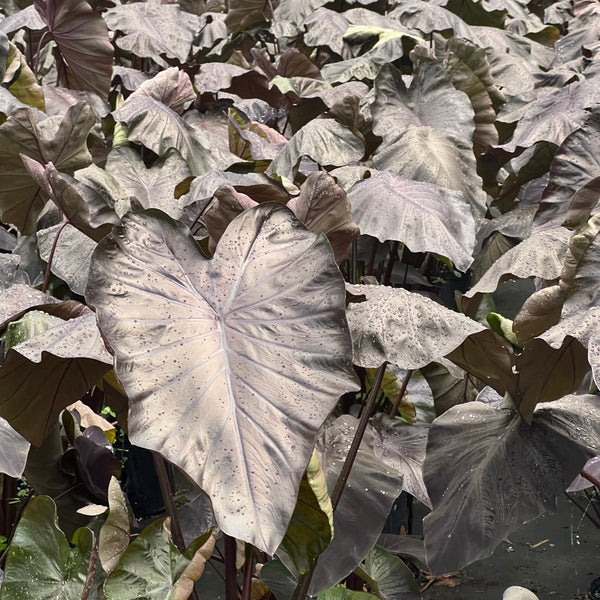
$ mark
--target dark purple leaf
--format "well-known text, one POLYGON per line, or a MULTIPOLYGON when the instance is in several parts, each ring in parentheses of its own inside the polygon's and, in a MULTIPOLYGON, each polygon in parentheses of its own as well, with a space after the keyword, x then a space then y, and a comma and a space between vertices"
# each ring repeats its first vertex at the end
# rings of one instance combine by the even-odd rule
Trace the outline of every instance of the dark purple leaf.
POLYGON ((459 570, 474 561, 490 555, 498 544, 521 525, 556 507, 556 496, 564 491, 589 458, 600 451, 600 404, 596 396, 571 396, 538 409, 534 414, 532 423, 529 427, 516 412, 493 408, 476 401, 452 408, 435 421, 430 431, 425 466, 425 479, 434 510, 423 520, 428 568, 435 574, 459 570), (575 427, 578 432, 576 439, 572 434, 575 427))
POLYGON ((68 108, 64 117, 46 117, 41 112, 30 109, 17 109, 0 128, 0 212, 4 221, 15 224, 23 235, 27 235, 34 231, 37 218, 48 198, 33 179, 21 161, 21 153, 43 164, 51 162, 60 170, 69 172, 85 166, 92 161, 86 145, 87 137, 96 119, 87 103, 80 103, 68 108))
POLYGON ((34 0, 35 7, 48 27, 51 39, 56 43, 58 51, 57 68, 64 86, 74 89, 94 92, 106 101, 109 92, 114 51, 108 36, 108 29, 104 20, 85 0, 34 0))
POLYGON ((104 18, 109 28, 113 31, 120 31, 123 35, 116 38, 116 45, 123 50, 130 52, 139 57, 148 57, 160 61, 161 54, 175 59, 184 64, 187 59, 200 22, 198 16, 188 13, 183 13, 177 4, 166 4, 156 0, 147 1, 118 5, 105 12, 104 18))

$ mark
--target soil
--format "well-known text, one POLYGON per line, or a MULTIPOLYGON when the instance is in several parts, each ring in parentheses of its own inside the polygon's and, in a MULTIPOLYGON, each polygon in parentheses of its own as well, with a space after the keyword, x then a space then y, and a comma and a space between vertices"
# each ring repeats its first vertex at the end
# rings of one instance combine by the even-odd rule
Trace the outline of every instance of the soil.
MULTIPOLYGON (((587 592, 592 581, 600 575, 600 530, 593 525, 574 504, 562 495, 558 500, 558 511, 552 515, 546 515, 522 527, 499 546, 493 556, 475 563, 459 573, 436 580, 423 593, 422 600, 501 600, 504 590, 511 586, 522 586, 534 592, 540 600, 588 600, 587 592)), ((217 576, 212 566, 207 566, 205 573, 196 586, 200 600, 224 600, 222 580, 217 576)), ((421 520, 427 510, 421 505, 415 504, 414 511, 415 534, 419 534, 421 520)))
MULTIPOLYGON (((509 536, 509 540, 502 543, 491 557, 477 562, 455 576, 436 581, 423 592, 423 600, 501 600, 504 590, 510 586, 520 586, 530 589, 542 600, 586 600, 591 581, 600 576, 600 530, 565 496, 560 496, 557 510, 555 514, 544 516, 524 526, 509 536)), ((416 517, 420 508, 415 507, 416 517)))

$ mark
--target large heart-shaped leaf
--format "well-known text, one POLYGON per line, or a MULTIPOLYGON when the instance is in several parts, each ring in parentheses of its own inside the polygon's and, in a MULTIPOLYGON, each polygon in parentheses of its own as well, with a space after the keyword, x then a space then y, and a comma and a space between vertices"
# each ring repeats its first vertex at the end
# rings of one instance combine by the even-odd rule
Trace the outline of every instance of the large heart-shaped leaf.
POLYGON ((199 23, 198 16, 188 13, 183 13, 177 4, 164 4, 157 0, 149 0, 145 2, 119 5, 109 9, 104 15, 104 19, 111 30, 125 34, 116 38, 116 43, 118 47, 140 57, 146 57, 157 59, 163 54, 171 58, 177 58, 182 64, 187 60, 199 23))
POLYGON ((45 118, 43 113, 29 109, 19 109, 13 112, 7 121, 0 126, 0 211, 3 220, 15 224, 25 236, 34 231, 36 221, 47 199, 36 182, 31 177, 20 157, 21 153, 43 164, 51 162, 61 171, 70 171, 83 167, 92 161, 86 145, 87 137, 96 120, 89 105, 83 102, 70 107, 62 118, 57 116, 45 118))
POLYGON ((128 125, 128 139, 141 143, 155 152, 160 156, 164 156, 172 148, 177 149, 187 162, 193 174, 198 175, 205 173, 215 166, 215 162, 209 151, 194 134, 192 129, 179 114, 152 96, 143 94, 136 95, 133 93, 120 108, 113 113, 115 119, 128 125))
POLYGON ((135 197, 144 208, 159 208, 174 218, 181 217, 181 209, 178 201, 174 195, 176 185, 190 176, 190 169, 177 151, 171 151, 148 168, 136 150, 129 147, 119 147, 112 150, 107 158, 106 170, 117 178, 120 184, 129 195, 135 197))
POLYGON ((95 254, 86 296, 95 308, 102 332, 114 350, 117 373, 130 400, 129 435, 135 444, 159 451, 180 467, 210 495, 221 529, 272 553, 279 545, 291 516, 299 483, 310 455, 316 431, 341 394, 355 387, 350 358, 350 342, 344 319, 344 286, 325 238, 306 231, 284 206, 262 205, 244 212, 228 227, 211 262, 204 259, 186 227, 155 210, 129 215, 123 227, 103 240, 95 254))
POLYGON ((467 271, 473 260, 472 255, 475 245, 475 222, 470 207, 460 192, 443 188, 433 184, 405 179, 388 172, 384 172, 356 184, 349 193, 353 215, 363 233, 376 237, 381 241, 394 240, 402 242, 413 252, 434 252, 450 258, 460 271, 467 271))
POLYGON ((544 192, 535 221, 536 226, 546 226, 550 223, 557 225, 561 225, 567 217, 569 202, 573 196, 574 192, 592 180, 600 176, 600 150, 598 141, 600 129, 600 115, 596 111, 583 125, 568 136, 557 150, 550 168, 548 185, 544 192))
POLYGON ((2 598, 35 598, 41 600, 80 600, 88 595, 84 595, 88 582, 88 574, 93 574, 95 566, 95 536, 89 528, 82 528, 76 531, 73 540, 74 547, 71 547, 64 534, 58 527, 57 522, 56 507, 52 499, 46 496, 39 496, 32 499, 25 508, 8 551, 2 588, 2 598))
MULTIPOLYGON (((600 101, 600 88, 592 81, 585 80, 575 82, 551 93, 542 93, 538 99, 528 103, 523 113, 518 115, 518 122, 511 140, 500 147, 509 152, 514 152, 518 147, 528 148, 538 141, 548 141, 559 145, 563 143, 568 135, 583 125, 589 116, 589 109, 597 105, 600 101)), ((502 122, 510 122, 510 113, 503 117, 502 112, 497 119, 502 122)))
POLYGON ((400 72, 392 67, 386 68, 378 77, 375 84, 376 98, 372 108, 374 133, 383 137, 384 141, 372 159, 378 169, 387 170, 407 179, 422 181, 463 192, 476 220, 480 220, 485 211, 485 197, 472 174, 476 172, 475 161, 472 150, 472 138, 475 126, 473 109, 466 95, 455 89, 441 66, 426 60, 421 63, 410 88, 406 88, 400 72), (403 156, 403 160, 398 160, 398 156, 403 156))
POLYGON ((57 68, 65 87, 95 92, 103 99, 107 98, 110 86, 114 50, 109 40, 107 26, 101 15, 97 12, 84 0, 56 0, 52 2, 43 0, 35 0, 35 7, 47 25, 50 37, 56 44, 59 58, 57 68))
POLYGON ((473 109, 466 94, 455 89, 448 75, 441 66, 429 60, 424 60, 420 62, 409 89, 404 83, 401 72, 392 66, 382 69, 375 83, 376 99, 372 107, 374 132, 383 137, 386 142, 396 138, 399 132, 409 124, 428 127, 469 143, 475 130, 473 109))
POLYGON ((600 404, 596 396, 570 396, 539 409, 534 413, 532 425, 528 426, 516 412, 492 408, 479 402, 455 406, 435 421, 430 431, 424 473, 426 484, 434 509, 423 521, 428 565, 433 574, 455 571, 478 559, 488 556, 503 539, 525 522, 555 508, 557 495, 564 491, 589 458, 597 454, 600 449, 600 404), (575 439, 571 433, 575 428, 578 434, 575 439))
POLYGON ((384 286, 362 285, 349 285, 348 290, 353 294, 366 296, 366 302, 352 303, 346 308, 353 341, 355 364, 365 367, 378 367, 385 361, 391 362, 404 369, 416 369, 424 366, 450 352, 462 344, 469 335, 484 329, 482 325, 423 296, 403 289, 384 286))
POLYGON ((362 159, 364 152, 364 144, 350 129, 333 119, 316 119, 310 121, 299 130, 275 158, 267 170, 267 174, 275 174, 293 180, 295 170, 302 156, 306 155, 323 166, 341 166, 362 159))

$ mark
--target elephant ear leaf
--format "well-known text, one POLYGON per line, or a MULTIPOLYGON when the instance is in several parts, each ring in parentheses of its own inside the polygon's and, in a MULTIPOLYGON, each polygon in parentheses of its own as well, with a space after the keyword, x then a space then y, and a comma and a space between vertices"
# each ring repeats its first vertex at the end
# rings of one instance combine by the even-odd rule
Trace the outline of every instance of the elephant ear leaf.
POLYGON ((57 68, 63 85, 71 89, 94 92, 104 100, 107 98, 110 86, 114 51, 109 39, 107 26, 101 15, 95 11, 85 0, 57 0, 53 2, 42 0, 35 0, 35 7, 47 25, 50 37, 55 42, 58 51, 57 60, 57 68))
POLYGON ((72 548, 64 534, 58 527, 55 502, 48 496, 39 496, 32 499, 24 510, 7 553, 6 572, 2 586, 2 595, 6 598, 36 598, 42 600, 61 598, 68 600, 83 598, 94 570, 94 562, 97 549, 95 535, 90 529, 82 527, 74 533, 72 548))
POLYGON ((285 206, 264 204, 242 212, 225 230, 212 260, 205 260, 186 226, 153 209, 130 214, 123 219, 124 225, 105 238, 94 253, 86 297, 96 311, 100 327, 115 355, 117 374, 130 401, 128 424, 131 442, 159 452, 184 470, 211 498, 219 528, 272 554, 280 545, 294 509, 297 491, 318 430, 341 394, 356 388, 351 359, 351 344, 344 313, 345 287, 326 238, 307 231, 285 206))
POLYGON ((81 102, 68 108, 63 118, 57 116, 47 117, 39 111, 29 108, 16 109, 0 127, 0 213, 2 221, 14 224, 24 236, 34 232, 37 219, 47 200, 48 196, 31 176, 20 155, 25 155, 42 164, 52 162, 58 170, 69 173, 86 166, 91 162, 91 156, 87 148, 87 137, 96 120, 88 103, 81 102))

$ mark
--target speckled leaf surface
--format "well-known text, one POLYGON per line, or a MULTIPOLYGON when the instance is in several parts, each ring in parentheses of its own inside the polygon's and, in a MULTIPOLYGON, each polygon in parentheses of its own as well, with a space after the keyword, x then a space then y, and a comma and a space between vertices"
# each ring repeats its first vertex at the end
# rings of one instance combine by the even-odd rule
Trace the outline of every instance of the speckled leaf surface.
POLYGON ((349 195, 353 215, 362 233, 377 237, 380 241, 393 240, 402 242, 413 252, 433 252, 448 257, 462 271, 467 271, 473 260, 472 254, 475 246, 475 222, 471 210, 462 193, 429 183, 405 179, 389 172, 383 172, 360 182, 351 188, 349 195))
POLYGON ((95 546, 95 536, 89 528, 82 528, 76 531, 73 539, 74 547, 71 547, 64 534, 58 527, 57 520, 56 507, 52 499, 47 496, 39 496, 32 499, 25 508, 16 530, 7 555, 6 570, 2 586, 2 597, 8 599, 35 598, 39 600, 82 600, 90 563, 93 558, 95 546))
POLYGON ((536 410, 530 427, 516 412, 492 408, 477 401, 453 407, 435 421, 430 431, 424 472, 426 484, 434 509, 423 521, 428 565, 432 573, 437 574, 458 570, 475 560, 489 556, 500 542, 523 523, 555 508, 557 495, 564 491, 588 459, 598 454, 600 447, 600 403, 597 395, 568 396, 536 410), (576 438, 571 434, 575 428, 578 433, 576 438))
POLYGON ((136 97, 133 93, 119 109, 113 112, 115 120, 125 123, 128 127, 128 138, 132 141, 139 142, 152 150, 160 156, 164 156, 172 148, 177 149, 185 159, 194 175, 200 175, 205 173, 215 166, 215 161, 208 150, 194 134, 192 129, 182 118, 178 113, 152 96, 140 94, 136 97))
POLYGON ((109 154, 106 165, 106 171, 118 179, 119 183, 129 195, 135 197, 144 208, 158 208, 176 219, 182 215, 178 200, 174 196, 176 185, 190 176, 190 170, 185 161, 177 151, 171 151, 153 164, 150 168, 146 167, 140 155, 135 149, 128 147, 119 147, 113 149, 109 154))
POLYGON ((282 540, 295 505, 295 497, 317 430, 342 393, 356 388, 350 361, 350 340, 344 321, 344 286, 325 238, 306 231, 284 206, 262 205, 244 212, 229 225, 211 261, 204 259, 186 227, 153 210, 127 216, 124 227, 104 239, 94 257, 87 299, 96 309, 100 327, 114 351, 117 374, 130 399, 129 433, 133 443, 158 451, 181 468, 210 495, 220 529, 272 553, 282 540))
POLYGON ((516 246, 509 250, 494 262, 477 283, 469 291, 464 294, 467 298, 472 298, 475 294, 495 291, 500 283, 507 279, 537 277, 549 281, 556 279, 560 276, 564 257, 567 249, 571 232, 562 226, 548 230, 535 232, 516 246))
POLYGON ((317 119, 308 122, 292 137, 288 143, 276 156, 267 170, 267 174, 276 174, 293 180, 295 168, 304 154, 324 166, 341 166, 362 159, 365 150, 363 142, 350 129, 333 119, 317 119))
POLYGON ((118 47, 140 57, 148 57, 160 60, 160 55, 164 54, 169 57, 178 59, 182 63, 187 60, 196 32, 196 28, 199 24, 198 16, 188 13, 182 13, 178 5, 170 4, 163 4, 157 0, 150 0, 146 2, 118 5, 105 12, 104 19, 112 31, 119 31, 125 34, 115 39, 118 47))
POLYGON ((353 341, 355 364, 365 367, 379 367, 385 360, 405 369, 418 369, 447 354, 462 344, 468 336, 484 329, 482 325, 423 296, 403 289, 386 286, 362 285, 347 285, 349 292, 358 295, 364 294, 367 298, 366 302, 352 303, 347 307, 347 315, 353 341))
MULTIPOLYGON (((552 142, 558 145, 562 144, 569 135, 584 124, 590 115, 589 110, 600 102, 600 88, 592 80, 584 80, 571 83, 562 88, 551 93, 542 93, 539 98, 529 103, 520 118, 510 141, 498 147, 513 153, 517 148, 528 148, 537 142, 542 141, 552 142)), ((506 117, 501 114, 498 119, 503 122, 506 117)))
POLYGON ((380 438, 374 444, 376 455, 380 457, 384 463, 392 467, 403 476, 403 490, 411 494, 425 505, 431 507, 431 505, 423 479, 423 467, 429 427, 421 424, 408 424, 398 419, 394 419, 383 413, 378 413, 372 418, 371 423, 380 438))

